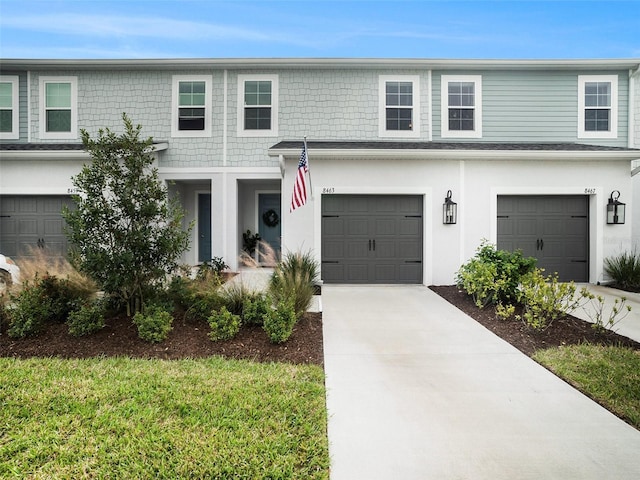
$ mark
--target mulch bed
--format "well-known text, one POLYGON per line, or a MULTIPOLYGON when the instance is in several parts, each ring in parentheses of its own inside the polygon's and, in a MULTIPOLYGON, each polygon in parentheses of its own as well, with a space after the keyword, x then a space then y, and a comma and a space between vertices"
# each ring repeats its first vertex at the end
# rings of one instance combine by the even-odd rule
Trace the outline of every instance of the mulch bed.
POLYGON ((95 334, 79 338, 69 335, 67 326, 63 324, 51 324, 37 336, 24 339, 12 339, 6 333, 6 328, 0 331, 0 356, 21 358, 36 357, 85 358, 104 356, 124 356, 134 358, 178 359, 187 358, 202 358, 216 355, 234 359, 247 359, 260 362, 286 362, 298 364, 312 364, 323 365, 322 314, 309 312, 297 323, 289 340, 282 344, 272 344, 261 327, 251 326, 242 327, 240 332, 233 340, 214 342, 208 338, 209 326, 205 323, 184 322, 182 318, 174 319, 173 328, 166 341, 156 344, 145 342, 138 337, 137 329, 130 318, 123 316, 108 319, 105 328, 95 334))
POLYGON ((473 318, 494 333, 530 357, 536 350, 565 345, 583 344, 587 342, 592 344, 624 346, 640 350, 640 343, 610 331, 600 333, 593 329, 590 323, 569 315, 554 321, 544 332, 537 332, 528 327, 522 322, 517 321, 503 320, 497 317, 492 306, 488 306, 482 309, 477 307, 470 296, 455 286, 430 286, 433 291, 473 318))

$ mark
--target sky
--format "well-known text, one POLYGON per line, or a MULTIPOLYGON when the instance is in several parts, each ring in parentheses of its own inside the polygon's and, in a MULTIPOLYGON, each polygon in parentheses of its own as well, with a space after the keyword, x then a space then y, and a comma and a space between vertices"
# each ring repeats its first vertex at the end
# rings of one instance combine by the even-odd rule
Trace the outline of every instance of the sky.
POLYGON ((272 57, 337 58, 567 59, 592 58, 640 58, 640 0, 612 1, 526 1, 512 0, 490 1, 424 0, 360 1, 294 0, 285 1, 153 0, 0 0, 0 58, 121 59, 150 58, 268 58, 272 57))

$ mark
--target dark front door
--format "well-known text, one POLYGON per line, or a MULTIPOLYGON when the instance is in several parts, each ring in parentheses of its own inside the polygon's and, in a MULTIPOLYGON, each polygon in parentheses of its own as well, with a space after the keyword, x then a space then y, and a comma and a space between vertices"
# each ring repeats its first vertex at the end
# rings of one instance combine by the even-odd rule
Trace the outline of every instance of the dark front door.
POLYGON ((423 256, 423 198, 417 195, 322 195, 322 280, 328 283, 421 283, 423 268, 422 262, 423 256))
POLYGON ((589 244, 588 240, 589 220, 589 197, 580 195, 570 196, 547 195, 543 196, 498 196, 497 248, 512 251, 520 249, 524 255, 537 258, 537 266, 544 269, 547 275, 557 273, 560 281, 587 282, 589 277, 589 244))
MULTIPOLYGON (((262 241, 270 246, 276 256, 279 257, 281 246, 281 193, 258 193, 258 232, 262 241)), ((263 263, 270 263, 271 260, 278 260, 268 258, 268 252, 260 250, 261 255, 258 260, 263 263), (266 258, 264 254, 267 254, 266 258)))
POLYGON ((198 262, 203 262, 210 261, 212 257, 211 238, 211 193, 198 193, 198 200, 198 262))

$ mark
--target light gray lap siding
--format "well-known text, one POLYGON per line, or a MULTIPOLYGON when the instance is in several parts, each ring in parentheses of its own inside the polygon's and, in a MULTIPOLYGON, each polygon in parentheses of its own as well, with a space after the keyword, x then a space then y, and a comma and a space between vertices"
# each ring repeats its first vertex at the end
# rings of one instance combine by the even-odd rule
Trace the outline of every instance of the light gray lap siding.
MULTIPOLYGON (((613 146, 627 146, 628 132, 628 73, 618 71, 618 137, 614 139, 578 139, 577 134, 578 110, 578 77, 582 72, 512 71, 474 71, 455 74, 482 75, 482 105, 483 111, 482 126, 483 132, 482 141, 493 142, 575 142, 613 146)), ((438 71, 433 74, 433 94, 434 140, 441 138, 441 76, 450 72, 438 71)), ((583 72, 589 75, 610 75, 612 72, 583 72)))

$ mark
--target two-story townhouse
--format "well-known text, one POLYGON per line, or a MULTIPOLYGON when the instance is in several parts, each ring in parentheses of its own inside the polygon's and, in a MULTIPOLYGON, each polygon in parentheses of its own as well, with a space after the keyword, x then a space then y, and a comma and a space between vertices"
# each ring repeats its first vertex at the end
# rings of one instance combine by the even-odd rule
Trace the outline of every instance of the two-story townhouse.
POLYGON ((558 61, 510 60, 292 59, 200 59, 194 60, 0 60, 0 103, 2 130, 0 141, 0 252, 16 256, 25 255, 25 246, 46 246, 60 255, 66 248, 59 211, 72 192, 71 178, 87 158, 79 142, 79 129, 94 133, 105 125, 118 131, 124 111, 156 141, 157 166, 172 195, 178 195, 188 214, 184 222, 196 221, 191 247, 182 260, 192 265, 217 255, 236 269, 244 231, 257 232, 279 251, 311 250, 320 263, 324 282, 450 284, 460 264, 470 257, 483 239, 536 256, 541 266, 565 279, 595 282, 603 280, 603 258, 632 246, 632 161, 640 158, 640 151, 633 148, 639 127, 638 94, 640 60, 580 60, 558 61), (304 136, 307 142, 313 192, 306 205, 291 212, 289 205, 304 136), (608 223, 607 205, 612 194, 626 204, 626 222, 608 223), (455 217, 442 212, 455 201, 455 217))

